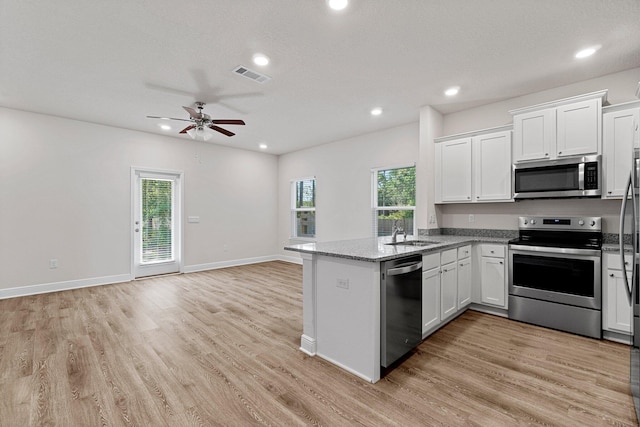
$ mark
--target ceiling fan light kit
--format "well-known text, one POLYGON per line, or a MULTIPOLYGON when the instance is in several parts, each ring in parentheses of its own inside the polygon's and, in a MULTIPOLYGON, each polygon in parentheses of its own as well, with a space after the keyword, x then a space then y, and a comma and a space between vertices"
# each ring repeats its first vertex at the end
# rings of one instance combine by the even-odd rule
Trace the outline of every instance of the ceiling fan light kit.
POLYGON ((208 129, 214 130, 225 135, 230 137, 236 134, 216 125, 220 124, 229 125, 245 125, 244 120, 234 119, 213 119, 208 115, 202 112, 205 102, 196 102, 195 105, 198 111, 190 107, 183 106, 183 109, 189 113, 189 119, 185 119, 154 116, 147 116, 147 118, 151 118, 167 120, 173 120, 191 122, 191 124, 179 132, 181 134, 186 134, 195 140, 207 141, 214 136, 208 129))
POLYGON ((200 141, 206 141, 210 140, 213 136, 213 134, 209 132, 206 131, 204 127, 197 127, 191 129, 186 132, 192 139, 200 141))

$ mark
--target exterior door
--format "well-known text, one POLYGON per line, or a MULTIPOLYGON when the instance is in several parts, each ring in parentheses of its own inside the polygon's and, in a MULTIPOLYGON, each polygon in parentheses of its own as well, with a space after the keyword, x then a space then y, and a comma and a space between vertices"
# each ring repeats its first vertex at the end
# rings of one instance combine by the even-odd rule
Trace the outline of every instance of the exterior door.
POLYGON ((182 173, 132 169, 133 195, 133 266, 132 270, 135 278, 163 274, 181 272, 181 201, 182 173))

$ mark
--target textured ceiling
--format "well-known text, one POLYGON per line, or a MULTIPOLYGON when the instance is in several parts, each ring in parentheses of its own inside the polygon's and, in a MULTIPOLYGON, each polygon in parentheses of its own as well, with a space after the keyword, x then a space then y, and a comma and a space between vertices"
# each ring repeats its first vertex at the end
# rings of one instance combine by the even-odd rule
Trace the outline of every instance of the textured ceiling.
MULTIPOLYGON (((419 120, 419 108, 427 104, 447 113, 640 66, 640 0, 351 0, 349 8, 339 13, 329 10, 324 0, 53 0, 0 0, 0 105, 13 108, 166 135, 148 115, 186 118, 182 105, 192 106, 194 101, 207 101, 205 111, 215 118, 242 118, 247 126, 225 126, 238 134, 233 138, 218 135, 210 142, 258 151, 258 143, 268 143, 270 153, 283 153, 419 120), (270 81, 262 85, 231 73, 240 64, 271 76, 270 81), (595 56, 579 62, 572 57, 576 50, 595 43, 603 46, 595 56), (254 52, 266 53, 272 62, 262 69, 250 63, 254 52), (442 91, 450 85, 461 85, 461 93, 454 99, 445 98, 442 91), (368 111, 376 105, 384 109, 383 116, 371 117, 368 111)), ((181 123, 177 122, 170 134, 178 133, 181 123)))

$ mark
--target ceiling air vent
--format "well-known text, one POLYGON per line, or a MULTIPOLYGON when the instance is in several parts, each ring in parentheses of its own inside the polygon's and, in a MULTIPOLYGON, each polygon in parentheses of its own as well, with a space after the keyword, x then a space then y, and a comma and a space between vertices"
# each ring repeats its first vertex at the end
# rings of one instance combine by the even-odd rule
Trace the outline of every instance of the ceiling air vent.
POLYGON ((259 83, 264 83, 272 79, 268 76, 249 69, 243 66, 237 66, 233 71, 235 73, 259 83))

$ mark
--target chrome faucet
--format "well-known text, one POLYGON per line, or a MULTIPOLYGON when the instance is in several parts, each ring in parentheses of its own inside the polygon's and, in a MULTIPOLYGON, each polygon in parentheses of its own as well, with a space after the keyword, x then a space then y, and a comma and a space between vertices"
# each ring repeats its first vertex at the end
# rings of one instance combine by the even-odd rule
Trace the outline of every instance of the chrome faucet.
POLYGON ((406 241, 406 232, 402 227, 398 227, 395 225, 394 224, 392 231, 392 243, 396 243, 397 241, 397 234, 399 233, 403 233, 404 237, 404 241, 406 241))

